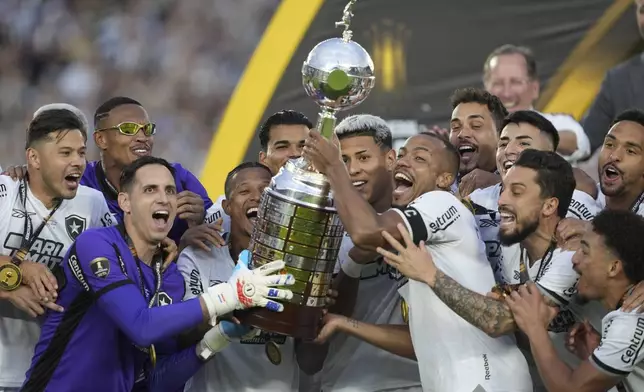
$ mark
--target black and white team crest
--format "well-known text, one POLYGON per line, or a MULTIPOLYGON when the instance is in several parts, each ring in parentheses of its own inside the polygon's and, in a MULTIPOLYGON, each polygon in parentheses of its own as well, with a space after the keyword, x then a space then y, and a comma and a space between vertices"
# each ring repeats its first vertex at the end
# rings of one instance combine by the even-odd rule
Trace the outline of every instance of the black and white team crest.
POLYGON ((83 218, 77 215, 70 215, 65 218, 65 226, 67 233, 72 240, 76 240, 76 239, 86 228, 86 222, 85 218, 83 218))
POLYGON ((160 306, 164 306, 171 305, 173 302, 172 298, 165 292, 160 292, 158 295, 158 305, 160 306))

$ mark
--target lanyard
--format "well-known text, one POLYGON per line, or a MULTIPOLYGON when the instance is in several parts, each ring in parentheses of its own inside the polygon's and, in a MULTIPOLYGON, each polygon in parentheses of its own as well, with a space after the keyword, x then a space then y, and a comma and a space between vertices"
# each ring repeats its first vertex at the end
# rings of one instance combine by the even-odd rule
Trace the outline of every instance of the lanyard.
POLYGON ((19 250, 13 255, 11 260, 14 264, 18 265, 24 261, 31 247, 49 221, 62 203, 62 200, 58 199, 56 200, 53 208, 47 216, 43 220, 39 226, 33 232, 33 224, 27 210, 27 180, 22 178, 19 188, 19 195, 25 217, 24 223, 23 236, 19 250))
MULTIPOLYGON (((162 253, 158 252, 153 256, 152 264, 155 275, 155 289, 150 298, 148 299, 145 293, 145 286, 143 273, 141 267, 141 263, 130 237, 126 233, 124 225, 121 222, 117 227, 120 233, 127 243, 131 253, 136 262, 138 276, 139 276, 140 289, 143 296, 148 303, 148 308, 159 305, 159 295, 161 287, 162 275, 161 271, 162 263, 162 253)), ((156 367, 156 350, 154 344, 153 344, 148 347, 142 347, 134 345, 137 349, 149 355, 152 367, 156 367)), ((112 244, 116 253, 122 273, 128 278, 129 278, 124 261, 116 244, 112 244)))
MULTIPOLYGON (((553 257, 556 247, 557 243, 553 240, 544 254, 541 259, 541 263, 534 281, 539 280, 545 272, 553 257)), ((525 249, 521 246, 520 263, 520 284, 524 284, 532 280, 529 275, 528 270, 527 264, 528 260, 525 249)))
MULTIPOLYGON (((152 261, 152 265, 155 275, 155 288, 152 296, 148 299, 145 293, 146 292, 145 287, 144 278, 141 266, 141 262, 134 247, 130 238, 125 231, 124 224, 119 224, 118 229, 120 233, 126 241, 129 247, 131 253, 136 262, 138 276, 139 278, 139 287, 142 294, 148 303, 148 307, 158 306, 159 300, 159 295, 161 288, 162 276, 161 272, 162 262, 162 254, 159 252, 155 255, 152 261)), ((112 244, 116 252, 120 268, 123 274, 128 278, 130 278, 126 270, 126 267, 122 257, 115 244, 112 244)))
POLYGON ((631 208, 631 211, 635 213, 637 213, 641 205, 644 201, 644 192, 642 192, 631 208))

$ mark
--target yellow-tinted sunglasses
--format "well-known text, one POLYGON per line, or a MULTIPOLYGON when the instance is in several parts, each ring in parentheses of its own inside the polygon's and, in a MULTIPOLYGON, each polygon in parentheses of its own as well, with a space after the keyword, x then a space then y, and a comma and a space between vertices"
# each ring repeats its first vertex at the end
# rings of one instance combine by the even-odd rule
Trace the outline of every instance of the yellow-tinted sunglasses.
POLYGON ((156 134, 156 126, 154 123, 150 123, 142 125, 134 122, 124 122, 112 127, 94 130, 97 132, 114 129, 119 131, 122 135, 132 136, 137 134, 141 129, 146 136, 150 136, 156 134))

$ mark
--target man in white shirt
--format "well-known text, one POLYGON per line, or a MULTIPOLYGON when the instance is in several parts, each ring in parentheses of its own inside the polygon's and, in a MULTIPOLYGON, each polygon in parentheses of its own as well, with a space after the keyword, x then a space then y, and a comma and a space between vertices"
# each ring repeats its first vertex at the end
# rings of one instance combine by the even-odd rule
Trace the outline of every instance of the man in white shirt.
MULTIPOLYGON (((309 119, 302 113, 291 110, 283 110, 269 116, 260 127, 258 137, 261 149, 259 153, 259 162, 267 166, 275 176, 288 160, 300 157, 306 136, 313 125, 309 119)), ((230 218, 222 208, 222 202, 226 197, 222 194, 213 205, 206 211, 205 225, 211 225, 221 218, 221 227, 224 237, 230 230, 230 218)))
MULTIPOLYGON (((509 112, 520 110, 534 110, 533 104, 539 96, 540 88, 536 61, 531 50, 526 47, 511 45, 504 45, 491 52, 484 63, 483 78, 485 88, 493 94, 499 97, 509 112)), ((590 142, 582 127, 572 116, 565 114, 556 114, 540 113, 553 123, 560 134, 561 142, 556 150, 572 164, 590 155, 590 142)))
POLYGON ((605 138, 604 144, 600 152, 598 169, 600 190, 601 190, 598 200, 603 207, 613 210, 629 210, 644 217, 644 164, 644 111, 637 109, 630 109, 617 116, 605 138))
POLYGON ((96 190, 80 185, 80 180, 85 169, 86 133, 83 125, 76 115, 68 110, 58 109, 44 111, 32 120, 27 131, 26 154, 28 177, 17 182, 6 176, 0 176, 0 236, 2 244, 0 260, 0 274, 3 278, 0 307, 0 391, 17 391, 23 382, 40 332, 39 324, 31 317, 44 314, 44 308, 60 311, 59 307, 54 304, 57 288, 66 283, 56 279, 50 270, 56 270, 70 245, 85 229, 113 224, 108 207, 102 194, 96 190), (16 272, 16 266, 22 274, 22 285, 12 290, 10 286, 11 279, 5 280, 7 272, 16 272))
POLYGON ((614 309, 603 318, 601 339, 589 326, 580 325, 570 337, 569 347, 583 361, 577 368, 571 368, 559 358, 547 333, 546 327, 552 315, 539 291, 533 286, 523 287, 507 299, 517 324, 530 340, 531 349, 547 389, 552 392, 567 391, 590 392, 600 392, 616 386, 618 390, 632 392, 644 390, 644 349, 644 316, 636 310, 627 313, 620 309, 622 301, 635 284, 644 280, 644 248, 639 241, 644 230, 644 219, 631 212, 606 210, 597 215, 592 222, 592 229, 584 233, 580 248, 573 257, 574 268, 579 274, 578 293, 583 299, 600 301, 606 309, 614 309))
MULTIPOLYGON (((624 211, 631 211, 644 217, 644 155, 644 111, 636 109, 631 109, 620 114, 614 121, 606 137, 599 153, 598 170, 600 192, 597 198, 597 206, 604 209, 624 211)), ((588 223, 578 219, 566 219, 561 225, 558 234, 562 240, 570 242, 577 241, 584 231, 588 229, 588 223)))
MULTIPOLYGON (((333 338, 320 377, 323 391, 370 392, 403 390, 409 392, 421 390, 418 366, 415 361, 388 353, 353 337, 341 333, 333 338)), ((382 118, 371 115, 361 114, 347 117, 337 125, 335 132, 340 142, 342 156, 353 185, 377 212, 384 212, 392 207, 393 173, 396 157, 390 128, 382 118)), ((381 324, 404 324, 402 299, 398 292, 401 276, 387 266, 377 254, 369 257, 364 265, 355 264, 348 254, 353 247, 350 236, 345 235, 335 269, 340 271, 334 279, 334 286, 339 292, 336 307, 330 310, 370 323, 381 324)), ((313 353, 309 345, 302 345, 303 352, 313 353)), ((298 361, 302 357, 298 351, 298 361)))
MULTIPOLYGON (((252 334, 241 339, 238 344, 231 345, 219 353, 198 372, 186 386, 186 391, 204 392, 217 391, 230 392, 253 391, 296 391, 298 386, 298 370, 295 360, 294 338, 263 332, 256 336, 252 334), (267 345, 273 345, 278 348, 279 355, 266 356, 267 345)), ((262 192, 270 182, 272 175, 268 167, 258 163, 251 162, 241 164, 231 171, 227 177, 225 185, 226 198, 223 202, 224 211, 231 217, 231 230, 227 245, 218 248, 212 247, 209 252, 189 246, 180 255, 177 263, 186 285, 185 299, 197 297, 202 294, 205 289, 221 282, 225 282, 232 273, 237 259, 242 251, 248 248, 262 192)))
MULTIPOLYGON (((533 149, 541 151, 555 151, 559 142, 559 134, 551 123, 545 118, 536 112, 523 110, 511 113, 504 121, 496 153, 496 164, 502 179, 511 168, 522 152, 528 149, 533 149)), ((499 202, 502 186, 501 183, 482 189, 476 190, 470 194, 469 199, 473 204, 475 214, 482 238, 486 244, 488 260, 492 264, 498 283, 507 283, 507 277, 502 273, 503 267, 502 262, 512 265, 518 265, 518 253, 515 247, 502 247, 498 237, 500 218, 498 211, 499 202)), ((584 188, 584 183, 576 183, 577 188, 581 185, 583 190, 575 189, 566 216, 586 220, 590 220, 601 209, 593 197, 587 193, 593 190, 584 188)), ((504 269, 512 271, 511 267, 504 269)))
MULTIPOLYGON (((396 188, 393 193, 395 205, 407 206, 401 210, 392 209, 378 215, 355 189, 340 158, 338 148, 312 130, 302 154, 329 179, 340 218, 354 243, 364 249, 373 250, 386 244, 381 231, 395 232, 398 224, 405 224, 413 234, 415 242, 427 241, 428 250, 433 253, 458 281, 484 295, 495 282, 484 252, 473 215, 449 190, 457 175, 459 166, 459 152, 447 141, 434 135, 422 133, 410 138, 400 150, 394 173, 396 188)), ((415 281, 410 281, 400 290, 410 309, 409 325, 374 325, 331 315, 326 318, 326 330, 341 330, 378 347, 399 355, 417 359, 423 390, 470 392, 479 386, 488 391, 532 391, 532 385, 526 363, 511 335, 493 339, 465 321, 441 302, 428 286, 415 281)))

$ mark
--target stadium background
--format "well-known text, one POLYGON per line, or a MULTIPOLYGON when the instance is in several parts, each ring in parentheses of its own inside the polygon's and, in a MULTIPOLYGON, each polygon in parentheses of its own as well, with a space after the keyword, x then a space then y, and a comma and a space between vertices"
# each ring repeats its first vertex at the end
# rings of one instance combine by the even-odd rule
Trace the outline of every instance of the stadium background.
MULTIPOLYGON (((51 0, 1 0, 0 5, 0 120, 1 128, 0 163, 3 167, 24 162, 24 130, 35 109, 49 102, 67 102, 79 106, 90 118, 98 104, 113 95, 126 95, 141 101, 158 127, 153 154, 181 163, 200 176, 212 197, 222 193, 226 172, 243 159, 256 159, 259 147, 255 135, 262 118, 285 107, 300 110, 315 119, 317 108, 301 89, 300 66, 313 46, 324 39, 341 34, 333 23, 340 19, 346 0, 51 0)), ((483 60, 492 49, 507 42, 532 47, 537 57, 543 95, 536 106, 548 112, 567 112, 580 119, 594 97, 606 70, 643 49, 633 17, 633 0, 457 0, 434 2, 419 0, 361 0, 356 5, 352 27, 354 38, 373 55, 378 77, 374 93, 353 112, 369 112, 390 120, 396 137, 403 139, 423 125, 446 125, 450 112, 448 97, 456 87, 480 86, 483 60)), ((90 140, 90 159, 98 158, 96 150, 90 140)))

